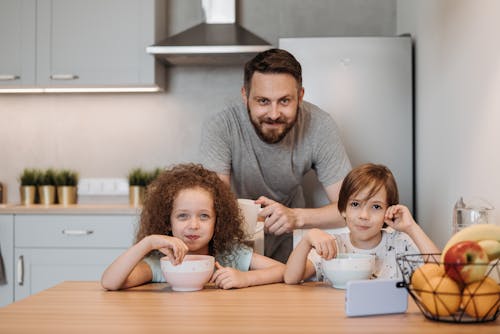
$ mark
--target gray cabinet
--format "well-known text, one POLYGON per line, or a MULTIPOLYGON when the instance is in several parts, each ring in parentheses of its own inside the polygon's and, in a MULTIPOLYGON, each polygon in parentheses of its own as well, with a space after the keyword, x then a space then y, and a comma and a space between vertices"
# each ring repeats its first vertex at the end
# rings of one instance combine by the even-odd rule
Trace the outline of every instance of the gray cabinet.
POLYGON ((4 74, 3 87, 71 88, 152 87, 162 86, 164 68, 156 63, 154 57, 146 53, 145 48, 164 36, 162 27, 165 23, 165 0, 34 0, 28 1, 0 0, 0 41, 4 42, 0 54, 0 75, 4 74), (12 75, 20 79, 8 79, 12 75))
POLYGON ((14 266, 13 262, 14 256, 14 220, 13 215, 7 214, 0 216, 0 253, 3 260, 3 268, 4 276, 4 280, 0 279, 0 307, 4 306, 12 302, 14 298, 14 266))
POLYGON ((41 215, 17 214, 14 221, 15 231, 15 251, 14 258, 16 271, 15 276, 14 297, 16 301, 55 285, 66 280, 99 280, 105 268, 126 249, 132 245, 138 216, 134 215, 41 215))
POLYGON ((106 267, 124 251, 124 249, 63 249, 51 248, 47 249, 25 248, 16 248, 15 253, 15 258, 17 262, 15 289, 15 300, 17 301, 67 280, 80 281, 98 281, 106 267))
POLYGON ((0 88, 7 86, 31 86, 35 85, 35 38, 36 0, 0 0, 0 88))

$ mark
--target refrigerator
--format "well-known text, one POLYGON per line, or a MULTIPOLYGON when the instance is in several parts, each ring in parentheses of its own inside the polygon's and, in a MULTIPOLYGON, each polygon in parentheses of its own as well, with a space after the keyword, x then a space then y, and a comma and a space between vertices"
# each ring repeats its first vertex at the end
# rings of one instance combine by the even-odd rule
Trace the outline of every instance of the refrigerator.
MULTIPOLYGON (((414 214, 414 158, 412 42, 409 36, 399 37, 329 37, 307 38, 280 38, 279 47, 292 53, 302 65, 303 85, 305 92, 304 99, 315 104, 332 115, 340 130, 342 138, 353 167, 366 162, 380 163, 390 168, 397 181, 401 203, 407 206, 414 214)), ((317 207, 327 204, 328 200, 313 172, 307 174, 303 185, 307 207, 317 207)), ((294 244, 299 239, 302 231, 297 231, 294 235, 294 244)))

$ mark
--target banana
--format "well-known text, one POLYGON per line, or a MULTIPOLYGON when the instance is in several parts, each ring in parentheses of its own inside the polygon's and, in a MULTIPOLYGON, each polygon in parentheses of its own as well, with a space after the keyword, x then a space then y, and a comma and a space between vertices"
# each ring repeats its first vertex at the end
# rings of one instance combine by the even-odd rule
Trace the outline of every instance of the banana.
POLYGON ((470 240, 474 241, 487 240, 496 240, 500 241, 500 226, 493 224, 474 224, 463 229, 454 234, 448 241, 443 249, 441 256, 441 262, 444 262, 444 256, 449 248, 459 242, 464 241, 470 240))
POLYGON ((487 253, 489 261, 495 260, 496 259, 500 257, 500 241, 489 239, 487 240, 482 240, 478 241, 478 243, 484 250, 487 253))

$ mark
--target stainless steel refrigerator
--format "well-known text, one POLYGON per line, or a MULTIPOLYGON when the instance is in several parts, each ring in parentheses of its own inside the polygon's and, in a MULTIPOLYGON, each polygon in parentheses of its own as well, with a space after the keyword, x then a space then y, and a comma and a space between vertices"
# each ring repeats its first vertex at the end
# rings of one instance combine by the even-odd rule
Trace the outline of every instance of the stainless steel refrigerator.
MULTIPOLYGON (((366 162, 386 164, 392 171, 397 181, 400 194, 400 203, 405 204, 413 212, 414 203, 413 124, 412 44, 411 37, 332 37, 310 38, 283 38, 279 40, 279 47, 292 53, 302 65, 305 94, 304 99, 317 105, 332 115, 339 126, 344 144, 353 166, 366 162)), ((311 172, 306 178, 304 189, 308 206, 319 206, 328 203, 327 198, 311 172)))

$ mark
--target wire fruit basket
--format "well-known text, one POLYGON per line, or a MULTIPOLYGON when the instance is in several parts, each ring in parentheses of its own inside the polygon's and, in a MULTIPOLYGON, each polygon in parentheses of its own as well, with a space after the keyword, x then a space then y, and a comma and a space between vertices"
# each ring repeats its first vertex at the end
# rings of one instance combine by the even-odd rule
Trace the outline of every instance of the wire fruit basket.
MULTIPOLYGON (((397 256, 397 262, 402 274, 405 287, 425 317, 435 321, 458 323, 477 323, 495 321, 499 315, 500 311, 500 258, 486 264, 469 264, 469 269, 479 269, 479 272, 484 272, 484 277, 468 284, 457 282, 446 274, 445 265, 441 260, 441 254, 412 254, 397 256), (474 266, 485 266, 480 268, 474 266)), ((446 264, 448 271, 458 271, 454 264, 446 264)))

